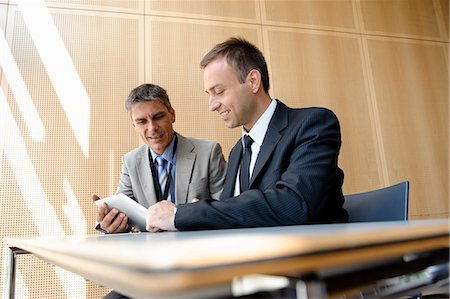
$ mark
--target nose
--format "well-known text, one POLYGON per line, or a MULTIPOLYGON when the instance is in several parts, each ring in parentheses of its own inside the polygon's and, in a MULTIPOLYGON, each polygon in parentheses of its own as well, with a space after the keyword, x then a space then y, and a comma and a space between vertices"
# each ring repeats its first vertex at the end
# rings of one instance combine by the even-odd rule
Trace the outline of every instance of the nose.
POLYGON ((157 127, 157 122, 153 121, 154 120, 149 120, 147 124, 147 130, 151 132, 155 130, 157 127))
POLYGON ((220 103, 216 100, 214 96, 210 96, 209 99, 209 108, 211 112, 212 110, 212 112, 216 110, 220 107, 220 103))

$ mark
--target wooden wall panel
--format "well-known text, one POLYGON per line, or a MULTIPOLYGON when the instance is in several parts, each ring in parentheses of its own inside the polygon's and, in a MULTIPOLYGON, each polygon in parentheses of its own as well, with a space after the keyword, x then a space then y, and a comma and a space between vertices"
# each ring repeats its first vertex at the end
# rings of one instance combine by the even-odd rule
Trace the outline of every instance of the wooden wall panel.
POLYGON ((435 4, 436 9, 442 19, 443 25, 444 28, 443 33, 447 41, 449 40, 449 18, 450 12, 449 1, 447 0, 439 0, 439 4, 435 4))
POLYGON ((356 31, 357 27, 356 16, 354 12, 354 8, 353 1, 349 0, 330 0, 326 1, 308 0, 299 1, 291 0, 267 0, 262 2, 263 7, 262 9, 264 18, 263 19, 264 24, 286 26, 329 29, 333 30, 356 31))
POLYGON ((439 29, 438 19, 433 1, 413 0, 398 0, 394 1, 384 0, 375 1, 371 0, 360 0, 363 20, 363 27, 367 33, 383 35, 390 35, 419 38, 441 40, 448 40, 448 36, 445 38, 439 29))
POLYGON ((240 129, 229 129, 217 114, 209 111, 208 98, 203 85, 203 72, 200 68, 199 64, 203 56, 210 50, 211 46, 224 40, 230 36, 243 36, 257 45, 261 45, 261 34, 258 27, 249 25, 231 26, 225 23, 193 21, 169 18, 147 17, 147 40, 149 41, 147 55, 146 80, 163 86, 167 91, 177 113, 175 125, 175 129, 187 136, 219 141, 223 147, 226 159, 230 148, 235 144, 241 133, 240 129), (166 38, 170 35, 171 39, 166 38))
POLYGON ((363 60, 359 38, 349 34, 317 33, 317 31, 268 29, 267 34, 268 47, 267 52, 270 63, 272 79, 272 96, 280 99, 293 107, 303 107, 320 106, 329 108, 336 113, 341 123, 343 143, 340 158, 340 166, 344 169, 345 179, 344 192, 350 193, 377 188, 381 183, 376 161, 377 157, 374 132, 371 127, 371 114, 368 104, 363 60))
POLYGON ((53 7, 66 8, 86 10, 97 11, 125 12, 126 13, 143 14, 146 0, 119 0, 121 1, 113 0, 53 0, 45 0, 46 5, 49 7, 53 7))
POLYGON ((449 170, 449 148, 448 139, 449 135, 448 72, 448 66, 442 63, 446 58, 446 49, 439 43, 416 42, 405 40, 377 38, 368 38, 369 57, 372 68, 375 90, 375 98, 379 111, 380 124, 388 169, 389 181, 393 183, 405 180, 411 180, 410 205, 410 215, 439 215, 443 213, 448 213, 449 207, 448 198, 449 182, 448 178, 449 170))
POLYGON ((146 2, 146 14, 150 15, 173 16, 191 18, 196 18, 212 20, 219 20, 241 22, 259 22, 260 18, 259 9, 259 0, 217 0, 213 1, 205 0, 197 0, 193 1, 177 0, 168 1, 164 0, 153 0, 146 2))
MULTIPOLYGON (((5 132, 6 141, 13 150, 2 152, 2 182, 0 186, 1 201, 0 236, 10 236, 94 233, 96 209, 89 197, 93 192, 103 196, 113 194, 117 185, 122 155, 137 145, 137 138, 132 132, 129 119, 124 107, 124 102, 129 90, 143 81, 144 67, 143 16, 58 9, 49 11, 75 69, 66 69, 60 74, 73 73, 79 77, 88 97, 89 115, 83 114, 75 122, 88 122, 89 148, 84 154, 72 129, 73 125, 64 109, 61 93, 57 94, 58 84, 46 67, 47 61, 42 58, 17 6, 10 6, 6 37, 22 77, 45 129, 45 138, 41 141, 35 141, 30 134, 13 92, 14 84, 3 77, 2 85, 8 85, 7 99, 12 115, 12 120, 8 127, 18 126, 18 134, 14 130, 5 132), (23 165, 23 171, 16 172, 18 164, 23 165), (13 152, 25 154, 17 157, 13 152)), ((25 292, 32 298, 63 298, 67 296, 100 298, 106 291, 84 281, 61 274, 59 269, 48 266, 41 268, 31 262, 17 269, 23 283, 18 285, 19 298, 26 298, 25 292)), ((57 50, 55 45, 53 59, 59 59, 62 49, 57 50)), ((75 82, 64 81, 64 88, 72 88, 75 82)), ((82 98, 71 98, 70 101, 82 101, 82 98)))

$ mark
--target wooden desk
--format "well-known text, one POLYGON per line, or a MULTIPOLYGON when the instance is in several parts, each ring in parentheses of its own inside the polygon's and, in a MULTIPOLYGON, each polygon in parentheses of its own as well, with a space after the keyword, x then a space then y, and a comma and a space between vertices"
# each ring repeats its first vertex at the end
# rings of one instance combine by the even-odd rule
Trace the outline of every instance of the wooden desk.
POLYGON ((186 297, 208 297, 230 293, 230 282, 234 277, 252 274, 291 275, 300 276, 306 274, 343 269, 361 268, 361 265, 373 265, 407 256, 411 257, 449 247, 449 219, 420 221, 363 223, 275 227, 194 232, 121 234, 94 236, 73 236, 58 238, 5 239, 12 250, 23 250, 33 254, 50 263, 78 274, 101 285, 112 288, 122 293, 137 298, 186 297))

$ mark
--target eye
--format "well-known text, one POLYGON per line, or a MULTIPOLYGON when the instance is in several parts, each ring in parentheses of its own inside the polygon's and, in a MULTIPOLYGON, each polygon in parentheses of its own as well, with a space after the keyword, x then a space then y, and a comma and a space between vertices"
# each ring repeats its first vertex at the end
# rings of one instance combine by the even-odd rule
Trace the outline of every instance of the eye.
POLYGON ((140 120, 136 120, 135 123, 137 126, 143 126, 144 125, 146 121, 141 119, 140 120))
POLYGON ((158 120, 164 118, 165 114, 166 113, 159 113, 155 115, 154 115, 153 119, 156 120, 158 120))

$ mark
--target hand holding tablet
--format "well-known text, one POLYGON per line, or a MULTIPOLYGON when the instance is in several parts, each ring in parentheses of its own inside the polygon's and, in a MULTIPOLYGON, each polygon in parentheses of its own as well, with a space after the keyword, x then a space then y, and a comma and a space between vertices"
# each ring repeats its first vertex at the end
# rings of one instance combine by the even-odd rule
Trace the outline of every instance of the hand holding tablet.
POLYGON ((129 225, 139 229, 141 231, 146 231, 146 221, 147 209, 135 201, 124 194, 120 193, 112 196, 97 200, 95 202, 96 205, 99 206, 103 203, 107 203, 109 210, 116 208, 121 212, 127 215, 129 225))

